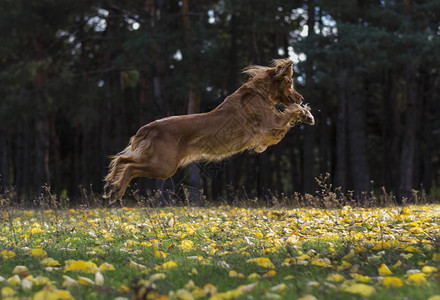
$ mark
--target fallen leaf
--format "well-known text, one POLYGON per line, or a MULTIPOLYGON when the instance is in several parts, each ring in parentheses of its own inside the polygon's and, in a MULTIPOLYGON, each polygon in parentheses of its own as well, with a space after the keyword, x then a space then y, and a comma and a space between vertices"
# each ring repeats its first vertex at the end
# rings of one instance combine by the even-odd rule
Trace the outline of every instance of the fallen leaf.
POLYGON ((1 288, 1 294, 2 298, 14 297, 15 296, 17 292, 15 290, 8 286, 1 288))
POLYGON ((81 276, 78 276, 78 281, 77 279, 78 284, 85 286, 92 286, 96 283, 94 281, 89 278, 81 276))
POLYGON ((427 274, 436 272, 438 271, 437 268, 430 266, 425 266, 422 268, 422 272, 427 274))
POLYGON ((28 268, 25 266, 17 265, 19 266, 17 266, 14 268, 12 273, 15 274, 19 274, 26 273, 28 272, 28 268))
POLYGON ((361 283, 356 283, 351 285, 343 287, 342 290, 349 293, 360 295, 364 297, 371 297, 376 291, 374 287, 361 283))
POLYGON ((83 260, 77 260, 79 261, 74 261, 71 263, 67 265, 66 265, 65 269, 66 273, 67 271, 78 272, 95 273, 98 269, 96 264, 92 262, 88 261, 87 262, 83 260))
POLYGON ((336 283, 341 282, 345 280, 345 277, 344 276, 339 274, 333 273, 334 274, 329 274, 326 279, 326 280, 330 282, 334 282, 336 283))
POLYGON ((414 285, 424 285, 428 283, 427 278, 426 280, 426 275, 423 273, 413 273, 415 274, 410 274, 407 278, 408 283, 414 285))
POLYGON ((382 276, 387 276, 392 274, 391 270, 388 268, 386 264, 381 264, 379 268, 378 269, 379 275, 382 276))
POLYGON ((99 272, 99 271, 95 273, 95 284, 99 286, 102 286, 104 283, 104 277, 101 272, 99 272))
POLYGON ((77 286, 78 284, 78 282, 72 278, 66 275, 64 275, 61 277, 65 280, 64 281, 62 285, 63 287, 68 288, 73 286, 77 286))
POLYGON ((15 275, 7 279, 7 283, 11 286, 19 286, 21 284, 21 280, 19 276, 17 275, 15 275))
POLYGON ((15 257, 17 255, 12 251, 8 250, 4 250, 0 252, 0 254, 3 260, 5 260, 10 259, 15 257))
POLYGON ((193 249, 193 245, 194 245, 193 241, 189 240, 183 240, 180 245, 180 248, 184 251, 188 251, 193 249))
POLYGON ((167 270, 173 268, 178 267, 178 265, 176 261, 167 261, 169 262, 164 262, 166 263, 162 264, 162 268, 165 270, 167 270))
POLYGON ((382 285, 383 285, 388 288, 399 288, 403 286, 403 283, 401 279, 397 277, 385 277, 382 281, 382 285))
POLYGON ((268 257, 261 257, 259 258, 255 258, 247 260, 248 263, 253 263, 261 267, 266 268, 274 269, 275 267, 274 265, 268 257))
POLYGON ((30 250, 30 254, 33 258, 34 257, 38 259, 42 259, 46 257, 47 257, 47 252, 44 250, 40 248, 34 248, 36 249, 32 249, 30 250))
POLYGON ((40 264, 41 264, 47 267, 54 267, 62 265, 58 262, 59 261, 52 259, 54 258, 46 258, 42 260, 41 259, 40 264))

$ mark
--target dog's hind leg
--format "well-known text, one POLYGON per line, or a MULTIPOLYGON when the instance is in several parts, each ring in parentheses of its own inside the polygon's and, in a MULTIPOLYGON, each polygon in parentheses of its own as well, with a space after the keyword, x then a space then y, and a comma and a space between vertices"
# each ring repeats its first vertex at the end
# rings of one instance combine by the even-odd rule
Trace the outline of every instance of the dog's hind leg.
POLYGON ((114 182, 119 180, 121 175, 124 171, 126 167, 128 164, 133 162, 132 158, 131 157, 121 156, 115 156, 110 165, 110 171, 109 173, 104 180, 106 183, 104 187, 104 193, 102 197, 105 199, 113 198, 115 194, 114 189, 114 182))

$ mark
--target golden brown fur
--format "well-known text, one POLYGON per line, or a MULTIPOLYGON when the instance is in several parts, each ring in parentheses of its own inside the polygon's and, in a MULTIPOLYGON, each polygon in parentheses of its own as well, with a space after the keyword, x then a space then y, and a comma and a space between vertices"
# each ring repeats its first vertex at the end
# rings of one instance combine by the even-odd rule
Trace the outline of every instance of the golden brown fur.
POLYGON ((250 75, 250 79, 212 111, 205 113, 169 117, 158 120, 141 127, 131 139, 129 145, 122 151, 113 157, 109 167, 109 173, 106 177, 106 198, 112 197, 116 200, 123 196, 131 180, 137 177, 167 178, 173 175, 179 167, 199 160, 216 161, 245 150, 253 150, 259 153, 265 151, 267 147, 278 143, 295 123, 301 122, 313 125, 314 119, 308 106, 301 106, 302 96, 293 88, 292 75, 292 63, 289 59, 274 60, 272 67, 254 66, 247 68, 244 72, 250 75), (282 103, 287 107, 281 112, 276 109, 274 105, 282 103))

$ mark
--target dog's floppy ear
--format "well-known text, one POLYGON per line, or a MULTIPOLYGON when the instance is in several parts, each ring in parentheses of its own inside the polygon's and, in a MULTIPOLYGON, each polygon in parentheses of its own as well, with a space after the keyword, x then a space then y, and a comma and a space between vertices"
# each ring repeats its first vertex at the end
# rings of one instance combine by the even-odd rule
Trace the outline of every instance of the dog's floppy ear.
POLYGON ((293 61, 289 59, 278 59, 273 61, 274 79, 282 79, 287 76, 291 77, 293 72, 292 68, 293 64, 293 61))

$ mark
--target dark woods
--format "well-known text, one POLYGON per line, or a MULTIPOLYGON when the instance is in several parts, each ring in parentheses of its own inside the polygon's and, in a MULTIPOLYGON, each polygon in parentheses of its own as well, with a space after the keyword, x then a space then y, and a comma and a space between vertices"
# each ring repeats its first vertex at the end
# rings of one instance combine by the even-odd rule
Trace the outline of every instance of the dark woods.
POLYGON ((33 2, 19 0, 0 2, 0 169, 2 192, 15 191, 14 195, 28 203, 43 192, 43 185, 50 186, 52 193, 75 201, 80 198, 81 187, 100 193, 109 161, 108 156, 122 149, 140 126, 164 116, 210 111, 248 79, 240 70, 251 64, 268 65, 273 58, 290 57, 295 60, 295 86, 312 108, 317 126, 297 126, 289 132, 282 142, 261 154, 242 153, 222 162, 194 165, 178 171, 171 182, 159 183, 150 179, 137 180, 137 187, 144 194, 162 184, 166 187, 184 185, 196 190, 203 189, 208 199, 214 200, 245 196, 250 198, 315 192, 315 177, 328 172, 334 187, 360 192, 384 188, 402 197, 410 196, 413 189, 426 191, 437 196, 440 177, 440 105, 440 1, 337 1, 333 0, 275 1, 153 1, 97 1, 69 0, 33 2))

